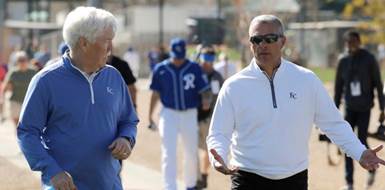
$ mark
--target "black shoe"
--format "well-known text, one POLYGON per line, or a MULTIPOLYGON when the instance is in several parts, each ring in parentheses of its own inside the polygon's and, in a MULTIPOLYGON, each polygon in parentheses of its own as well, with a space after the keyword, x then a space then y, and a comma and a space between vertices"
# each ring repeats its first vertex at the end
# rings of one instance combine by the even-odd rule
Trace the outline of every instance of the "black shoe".
POLYGON ((201 190, 207 187, 207 183, 205 183, 201 180, 198 180, 197 183, 197 187, 196 185, 197 190, 201 190))
POLYGON ((367 180, 366 189, 368 189, 373 186, 373 185, 375 181, 375 174, 377 173, 373 172, 369 172, 368 175, 367 180))
POLYGON ((385 141, 385 127, 381 122, 377 129, 376 133, 369 134, 369 136, 379 140, 385 141))
POLYGON ((378 131, 375 133, 369 133, 368 136, 371 137, 372 137, 379 140, 385 141, 385 133, 382 133, 378 131))
POLYGON ((199 189, 195 186, 196 187, 189 187, 185 189, 187 190, 197 190, 199 189))
POLYGON ((202 178, 197 181, 197 186, 196 186, 198 190, 200 190, 206 188, 207 188, 207 176, 208 178, 207 174, 202 174, 201 177, 202 178))

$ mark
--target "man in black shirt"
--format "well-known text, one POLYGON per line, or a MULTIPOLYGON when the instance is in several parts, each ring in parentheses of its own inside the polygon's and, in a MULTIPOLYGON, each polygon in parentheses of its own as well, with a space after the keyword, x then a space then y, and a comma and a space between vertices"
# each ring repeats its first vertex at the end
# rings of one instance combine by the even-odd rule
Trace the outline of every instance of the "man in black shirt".
POLYGON ((199 140, 200 158, 200 171, 201 175, 198 176, 197 189, 204 189, 208 186, 207 182, 209 166, 210 166, 206 140, 208 133, 213 110, 215 106, 216 100, 220 89, 224 81, 224 80, 220 73, 214 70, 213 63, 214 63, 216 54, 214 48, 210 45, 206 45, 208 46, 202 48, 199 54, 199 59, 200 65, 202 69, 206 75, 211 88, 212 98, 209 110, 203 109, 202 105, 198 107, 199 136, 199 140))
MULTIPOLYGON (((370 117, 371 109, 374 105, 373 101, 374 97, 374 89, 376 89, 379 102, 380 113, 379 120, 381 123, 384 119, 384 105, 383 86, 380 73, 379 66, 374 56, 366 50, 360 47, 361 43, 359 33, 355 31, 349 31, 343 36, 348 50, 348 54, 344 55, 339 61, 336 75, 334 100, 337 107, 340 106, 342 94, 344 95, 345 105, 345 120, 349 122, 353 129, 357 128, 360 141, 367 146, 368 129, 370 117)), ((353 190, 353 160, 345 155, 345 178, 347 185, 345 189, 349 190, 353 190)), ((367 186, 371 186, 374 182, 375 170, 369 172, 367 186)))
POLYGON ((107 63, 107 64, 112 66, 118 70, 122 76, 127 86, 131 97, 133 102, 134 107, 136 108, 136 96, 137 90, 135 85, 136 79, 133 74, 127 62, 114 55, 111 55, 108 60, 107 63))

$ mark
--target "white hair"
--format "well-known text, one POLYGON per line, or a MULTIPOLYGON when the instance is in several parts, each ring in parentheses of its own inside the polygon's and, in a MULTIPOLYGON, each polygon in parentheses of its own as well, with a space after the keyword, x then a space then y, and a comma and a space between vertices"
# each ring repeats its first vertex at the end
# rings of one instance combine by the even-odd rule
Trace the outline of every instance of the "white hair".
POLYGON ((20 59, 24 58, 28 59, 28 56, 26 52, 24 51, 17 51, 17 53, 16 51, 14 55, 15 59, 14 59, 17 63, 20 59))
POLYGON ((96 37, 98 37, 99 33, 110 27, 111 27, 114 33, 116 32, 117 24, 115 17, 109 12, 105 10, 92 7, 86 7, 80 6, 82 7, 78 7, 69 13, 66 18, 63 27, 63 38, 66 44, 68 44, 69 48, 72 49, 76 46, 80 37, 84 37, 85 38, 92 43, 95 42, 96 37))
POLYGON ((278 30, 278 34, 280 35, 284 35, 284 27, 281 20, 278 17, 274 15, 261 15, 254 17, 252 21, 250 22, 249 31, 249 35, 251 36, 253 32, 255 26, 260 23, 273 24, 277 26, 278 30))

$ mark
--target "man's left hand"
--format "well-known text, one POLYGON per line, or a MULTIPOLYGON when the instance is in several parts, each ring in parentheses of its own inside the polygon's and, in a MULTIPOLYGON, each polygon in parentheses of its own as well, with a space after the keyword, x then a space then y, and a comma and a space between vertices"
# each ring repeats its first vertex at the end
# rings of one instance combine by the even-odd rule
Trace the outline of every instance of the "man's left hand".
POLYGON ((108 147, 111 151, 113 157, 119 160, 123 160, 128 158, 130 156, 132 149, 132 148, 129 141, 126 138, 120 137, 116 139, 115 139, 109 147, 108 147))
POLYGON ((222 157, 219 155, 215 149, 210 149, 210 153, 211 153, 215 160, 214 164, 214 168, 219 172, 225 175, 231 175, 238 171, 239 169, 239 168, 234 166, 230 166, 230 168, 226 165, 222 157))
POLYGON ((359 162, 362 167, 370 171, 375 170, 379 168, 379 164, 385 165, 385 161, 378 157, 376 154, 378 152, 383 148, 383 145, 381 145, 373 149, 369 149, 365 150, 362 154, 359 162))

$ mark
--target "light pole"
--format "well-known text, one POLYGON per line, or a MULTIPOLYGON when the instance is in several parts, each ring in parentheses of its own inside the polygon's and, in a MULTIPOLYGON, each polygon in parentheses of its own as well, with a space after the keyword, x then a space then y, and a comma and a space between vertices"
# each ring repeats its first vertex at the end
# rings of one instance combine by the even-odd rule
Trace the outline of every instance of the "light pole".
POLYGON ((217 19, 219 20, 221 18, 221 14, 222 6, 221 0, 217 0, 217 19))
POLYGON ((225 27, 223 26, 222 25, 221 18, 222 4, 221 0, 217 0, 217 15, 216 30, 218 35, 216 35, 216 38, 218 39, 214 40, 218 43, 220 43, 222 39, 222 27, 225 27))
MULTIPOLYGON (((307 11, 307 5, 305 1, 306 0, 301 0, 299 1, 300 5, 300 9, 299 18, 300 23, 302 23, 302 28, 301 26, 299 34, 300 46, 300 53, 301 57, 300 58, 302 62, 306 56, 305 43, 305 30, 303 26, 306 21, 307 11)), ((300 64, 304 64, 306 63, 302 63, 300 64)))
MULTIPOLYGON (((34 36, 33 31, 34 33, 33 29, 28 29, 28 36, 27 45, 26 49, 27 53, 31 59, 33 56, 33 40, 34 36)), ((32 18, 32 12, 34 11, 34 7, 36 7, 37 6, 33 6, 37 3, 33 0, 26 1, 27 2, 28 22, 33 22, 34 20, 32 18)))
POLYGON ((163 12, 164 0, 159 0, 159 17, 158 15, 159 21, 159 47, 163 46, 163 41, 164 41, 163 37, 164 33, 163 28, 163 12))
MULTIPOLYGON (((0 0, 0 26, 4 26, 5 8, 5 2, 6 4, 5 0, 0 0)), ((4 47, 3 40, 4 37, 3 36, 4 32, 3 34, 4 27, 1 27, 0 30, 0 49, 1 55, 0 62, 2 62, 1 58, 3 58, 3 53, 1 52, 4 52, 4 49, 1 48, 4 47)))

